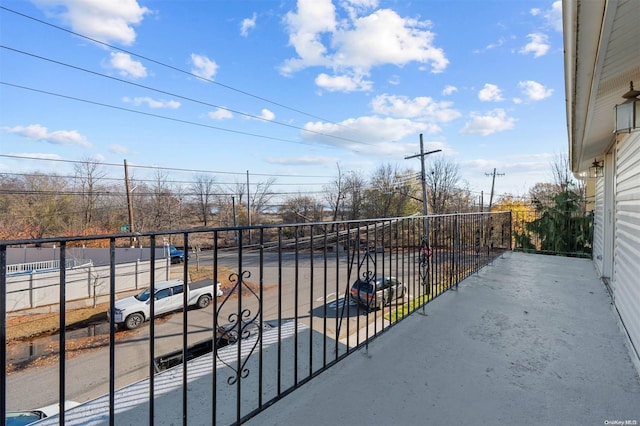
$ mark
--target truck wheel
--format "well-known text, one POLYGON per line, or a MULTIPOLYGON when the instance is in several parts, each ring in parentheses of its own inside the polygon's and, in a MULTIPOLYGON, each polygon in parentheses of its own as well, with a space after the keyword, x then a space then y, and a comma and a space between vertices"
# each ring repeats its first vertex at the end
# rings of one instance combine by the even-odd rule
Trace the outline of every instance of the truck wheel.
POLYGON ((137 313, 135 313, 128 316, 125 321, 125 327, 130 330, 134 329, 138 327, 144 322, 144 318, 141 314, 137 313))
POLYGON ((209 305, 211 301, 211 297, 208 295, 201 295, 197 301, 197 307, 200 308, 205 308, 209 305))

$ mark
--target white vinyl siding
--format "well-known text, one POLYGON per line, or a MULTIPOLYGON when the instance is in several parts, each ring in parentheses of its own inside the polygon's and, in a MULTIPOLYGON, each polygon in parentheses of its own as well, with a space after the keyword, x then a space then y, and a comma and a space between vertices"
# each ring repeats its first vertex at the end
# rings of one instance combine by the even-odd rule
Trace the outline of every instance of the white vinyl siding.
POLYGON ((640 278, 640 224, 640 132, 635 132, 621 139, 617 146, 615 216, 615 246, 613 287, 614 291, 614 300, 626 328, 635 347, 640 348, 640 278))
POLYGON ((593 251, 592 255, 595 267, 600 277, 605 275, 603 262, 605 254, 604 249, 605 215, 604 177, 599 178, 596 178, 595 197, 594 219, 593 240, 593 251))

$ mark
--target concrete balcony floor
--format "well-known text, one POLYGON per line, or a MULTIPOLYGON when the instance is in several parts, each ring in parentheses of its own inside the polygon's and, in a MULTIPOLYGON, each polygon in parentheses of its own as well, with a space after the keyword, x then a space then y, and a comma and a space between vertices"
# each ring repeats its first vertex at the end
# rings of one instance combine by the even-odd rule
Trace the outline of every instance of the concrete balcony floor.
POLYGON ((605 286, 597 276, 590 260, 509 252, 460 284, 458 291, 449 291, 425 307, 426 317, 417 312, 374 340, 368 347, 350 356, 253 418, 246 424, 255 425, 496 425, 500 424, 567 425, 640 424, 640 379, 617 315, 605 286))

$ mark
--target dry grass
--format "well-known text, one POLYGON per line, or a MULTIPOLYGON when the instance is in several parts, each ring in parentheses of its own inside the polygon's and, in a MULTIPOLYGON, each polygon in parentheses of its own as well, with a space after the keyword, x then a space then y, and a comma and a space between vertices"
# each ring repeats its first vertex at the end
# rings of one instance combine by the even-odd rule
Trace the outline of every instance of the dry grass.
MULTIPOLYGON (((13 317, 7 319, 7 340, 21 340, 33 337, 57 333, 60 326, 60 317, 58 312, 53 313, 37 314, 31 314, 13 317)), ((106 312, 110 303, 105 302, 92 307, 80 308, 66 311, 66 327, 80 327, 89 323, 106 319, 106 312)))
MULTIPOLYGON (((60 328, 60 317, 58 312, 49 313, 29 314, 7 318, 7 341, 18 341, 40 336, 44 336, 57 333, 60 328)), ((92 323, 106 320, 106 313, 109 308, 109 302, 98 304, 94 307, 85 307, 69 310, 65 313, 67 329, 79 328, 92 323)), ((213 270, 211 266, 200 267, 190 266, 189 271, 191 281, 199 281, 205 279, 213 279, 213 270)), ((230 268, 220 267, 218 271, 218 277, 223 290, 226 295, 232 286, 228 279, 233 272, 230 268)), ((171 278, 180 278, 182 272, 181 265, 172 269, 171 278)))

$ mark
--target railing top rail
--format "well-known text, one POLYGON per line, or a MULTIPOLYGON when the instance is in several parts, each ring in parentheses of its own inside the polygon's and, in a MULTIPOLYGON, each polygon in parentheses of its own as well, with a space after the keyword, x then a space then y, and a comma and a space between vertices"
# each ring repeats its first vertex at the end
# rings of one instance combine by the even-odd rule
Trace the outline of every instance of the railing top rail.
MULTIPOLYGON (((63 242, 74 242, 96 240, 106 240, 131 238, 132 236, 139 237, 159 236, 181 234, 192 234, 214 232, 228 232, 248 230, 273 229, 294 227, 299 226, 329 226, 333 224, 362 224, 391 223, 408 219, 420 219, 425 216, 418 214, 405 217, 395 217, 371 219, 361 219, 341 221, 332 221, 310 222, 290 224, 267 224, 247 226, 215 227, 204 227, 184 229, 125 233, 116 233, 96 235, 57 237, 49 237, 33 239, 7 240, 0 241, 0 246, 12 246, 30 244, 43 244, 63 242)), ((485 215, 483 216, 502 214, 508 212, 473 212, 469 213, 440 214, 436 215, 428 214, 429 218, 460 216, 485 215)), ((162 244, 156 244, 156 247, 162 247, 162 244)))

